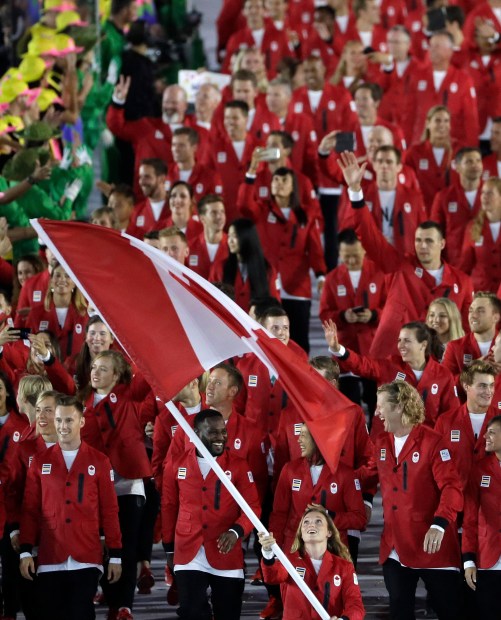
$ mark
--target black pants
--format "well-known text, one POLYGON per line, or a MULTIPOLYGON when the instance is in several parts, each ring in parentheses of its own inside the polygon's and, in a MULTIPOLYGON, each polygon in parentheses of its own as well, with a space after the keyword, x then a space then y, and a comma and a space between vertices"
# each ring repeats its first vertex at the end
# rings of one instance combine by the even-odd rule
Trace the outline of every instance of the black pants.
MULTIPOLYGON (((10 531, 7 526, 4 531, 4 535, 0 542, 0 552, 2 567, 2 592, 3 614, 8 617, 15 617, 20 608, 19 598, 20 580, 22 579, 19 568, 19 555, 13 550, 10 539, 10 531)), ((0 616, 2 610, 0 606, 0 616)))
POLYGON ((499 620, 501 614, 500 609, 501 573, 499 570, 477 570, 477 582, 476 597, 478 616, 482 620, 499 620))
POLYGON ((132 610, 137 579, 137 552, 141 520, 145 501, 144 497, 137 495, 118 496, 119 512, 119 519, 122 538, 122 574, 118 582, 110 584, 104 575, 101 581, 101 585, 109 607, 115 610, 125 606, 132 610))
POLYGON ((327 270, 330 271, 336 267, 338 259, 337 226, 338 205, 340 197, 339 195, 335 195, 319 194, 319 200, 324 220, 324 254, 327 270))
POLYGON ((459 572, 451 570, 423 569, 415 569, 404 567, 398 562, 389 558, 383 565, 384 582, 390 596, 390 616, 392 620, 415 620, 415 597, 416 589, 419 578, 423 580, 430 595, 433 608, 437 614, 439 620, 457 620, 460 614, 460 576, 459 572))
POLYGON ((146 561, 151 562, 152 550, 155 525, 160 506, 160 495, 157 490, 153 479, 144 482, 145 486, 146 501, 142 515, 140 527, 137 554, 137 561, 146 561))
POLYGON ((357 536, 348 535, 348 546, 354 567, 357 568, 358 554, 360 540, 357 536))
POLYGON ((311 300, 300 300, 282 299, 281 304, 283 308, 287 313, 290 323, 290 337, 309 354, 309 327, 311 304, 311 300))
POLYGON ((37 620, 94 620, 96 616, 93 600, 96 591, 100 573, 97 568, 88 568, 79 570, 50 572, 41 574, 36 577, 36 586, 38 609, 37 620))
POLYGON ((243 579, 221 577, 198 571, 180 570, 175 573, 179 594, 179 601, 180 605, 179 614, 182 620, 232 620, 240 620, 243 593, 245 583, 243 579), (208 601, 207 591, 210 586, 212 611, 208 601))

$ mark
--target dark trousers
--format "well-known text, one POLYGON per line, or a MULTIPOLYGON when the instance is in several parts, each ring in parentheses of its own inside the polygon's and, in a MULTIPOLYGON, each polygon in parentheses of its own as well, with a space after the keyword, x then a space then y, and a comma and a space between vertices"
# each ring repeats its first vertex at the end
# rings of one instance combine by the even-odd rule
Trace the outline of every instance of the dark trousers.
POLYGON ((327 270, 330 271, 336 267, 338 259, 337 226, 338 205, 340 197, 339 195, 335 195, 319 194, 319 200, 324 220, 324 254, 327 270))
POLYGON ((157 490, 153 479, 144 482, 145 486, 146 501, 142 515, 140 527, 137 554, 137 561, 146 561, 151 562, 152 549, 155 525, 160 506, 160 495, 157 490))
POLYGON ((290 337, 309 354, 309 326, 311 305, 311 301, 307 300, 300 300, 282 299, 281 304, 283 308, 287 313, 290 323, 290 337))
MULTIPOLYGON (((20 580, 22 579, 19 568, 19 555, 13 550, 10 539, 9 528, 5 527, 4 535, 0 542, 0 552, 2 567, 2 591, 3 615, 15 617, 20 608, 19 597, 20 580)), ((2 610, 0 607, 0 616, 2 610)))
POLYGON ((116 609, 126 606, 132 610, 137 579, 137 552, 141 520, 145 501, 144 497, 137 495, 118 496, 119 512, 119 519, 122 538, 122 573, 118 582, 110 584, 104 575, 101 581, 101 585, 109 607, 116 609))
POLYGON ((96 568, 89 568, 79 570, 50 572, 41 574, 36 577, 36 586, 38 610, 37 620, 94 620, 96 616, 93 600, 97 587, 100 571, 96 568))
POLYGON ((413 569, 401 566, 399 562, 389 558, 383 565, 384 582, 390 596, 390 616, 392 620, 415 620, 415 597, 416 589, 419 578, 423 580, 427 590, 431 597, 431 602, 439 620, 456 620, 460 615, 460 573, 452 570, 420 569, 413 569))
POLYGON ((231 620, 240 620, 243 593, 245 583, 243 579, 229 578, 212 575, 206 572, 181 570, 175 572, 179 593, 179 600, 180 606, 179 613, 181 620, 231 620), (210 586, 212 611, 208 601, 207 591, 210 586))
POLYGON ((482 620, 499 620, 501 614, 500 607, 501 575, 501 571, 497 570, 477 570, 477 588, 475 592, 478 612, 478 617, 482 620))
POLYGON ((355 570, 357 566, 358 554, 360 539, 355 536, 348 535, 348 547, 352 560, 355 570))

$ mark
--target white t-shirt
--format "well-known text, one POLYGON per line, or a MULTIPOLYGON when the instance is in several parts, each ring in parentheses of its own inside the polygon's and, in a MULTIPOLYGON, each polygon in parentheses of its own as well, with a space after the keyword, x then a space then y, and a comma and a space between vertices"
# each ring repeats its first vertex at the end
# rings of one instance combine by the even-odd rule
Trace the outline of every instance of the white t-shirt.
POLYGON ((492 237, 494 242, 497 242, 499 235, 501 222, 494 222, 496 223, 491 223, 489 224, 491 232, 492 237))
POLYGON ((184 182, 188 182, 190 178, 192 171, 193 170, 180 170, 179 172, 179 176, 180 180, 184 182))
POLYGON ((62 328, 64 326, 68 312, 68 308, 55 308, 58 321, 59 325, 62 328))
POLYGON ((471 190, 469 191, 465 191, 465 196, 470 207, 470 209, 472 209, 474 205, 476 198, 477 194, 477 190, 471 190))
POLYGON ((314 487, 317 483, 321 474, 323 467, 323 465, 312 465, 311 467, 310 465, 310 471, 313 485, 314 487))
POLYGON ((473 431, 475 438, 479 437, 485 419, 486 413, 479 413, 469 412, 469 415, 472 426, 473 431))
POLYGON ((435 282, 437 286, 441 284, 443 277, 443 272, 444 268, 443 266, 436 270, 427 270, 428 273, 434 277, 435 281, 435 282))
POLYGON ((238 159, 241 162, 242 158, 245 146, 245 141, 233 141, 232 144, 238 159))
POLYGON ((220 244, 218 243, 210 243, 206 242, 207 249, 209 257, 211 263, 215 261, 214 260, 218 250, 220 244))
POLYGON ((355 292, 358 289, 361 277, 361 270, 357 270, 353 271, 348 271, 349 277, 354 290, 355 292))
POLYGON ((316 91, 308 90, 307 92, 309 100, 310 106, 313 112, 317 112, 316 111, 319 105, 320 100, 322 96, 323 92, 322 90, 318 91, 316 91))
POLYGON ((399 454, 400 454, 404 446, 406 441, 409 436, 409 434, 406 435, 401 437, 398 437, 394 436, 394 443, 395 455, 398 461, 399 454))
POLYGON ((158 221, 165 203, 165 201, 151 201, 150 199, 150 204, 153 214, 155 221, 158 221))
POLYGON ((444 80, 446 76, 447 71, 433 71, 433 77, 435 90, 438 92, 439 91, 444 80))
POLYGON ((252 35, 254 39, 256 48, 260 49, 261 47, 264 36, 264 28, 260 28, 262 29, 252 30, 252 35))
POLYGON ((372 31, 358 31, 358 33, 363 44, 364 48, 371 47, 372 45, 373 35, 372 31))
POLYGON ((443 160, 445 149, 442 147, 433 147, 433 153, 436 163, 440 166, 443 160))

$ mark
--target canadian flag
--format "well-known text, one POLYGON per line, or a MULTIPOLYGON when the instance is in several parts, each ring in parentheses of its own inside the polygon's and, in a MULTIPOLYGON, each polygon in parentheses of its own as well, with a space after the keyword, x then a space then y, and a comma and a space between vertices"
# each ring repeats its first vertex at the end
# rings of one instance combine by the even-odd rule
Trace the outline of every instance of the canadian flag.
POLYGON ((41 219, 31 221, 41 240, 50 248, 92 306, 97 310, 159 398, 168 401, 193 378, 222 361, 252 351, 278 377, 284 389, 306 423, 331 470, 336 470, 346 437, 353 424, 355 406, 304 361, 252 319, 236 304, 204 279, 158 250, 132 237, 107 228, 76 222, 61 222, 41 219))

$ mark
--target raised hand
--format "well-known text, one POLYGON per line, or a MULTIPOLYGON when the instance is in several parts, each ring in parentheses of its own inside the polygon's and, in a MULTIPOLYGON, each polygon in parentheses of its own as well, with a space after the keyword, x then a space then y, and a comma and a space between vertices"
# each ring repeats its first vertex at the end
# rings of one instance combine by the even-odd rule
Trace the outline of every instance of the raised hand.
POLYGON ((342 171, 346 183, 351 191, 361 191, 361 182, 364 176, 365 170, 367 166, 367 162, 360 165, 354 153, 346 151, 341 153, 338 163, 342 171))
POLYGON ((129 76, 125 77, 124 75, 120 75, 118 81, 115 86, 114 93, 115 98, 124 102, 127 98, 127 97, 131 82, 131 77, 129 76))
POLYGON ((325 339, 330 349, 335 352, 339 351, 341 347, 338 339, 337 330, 335 323, 330 319, 322 324, 323 327, 325 339))

